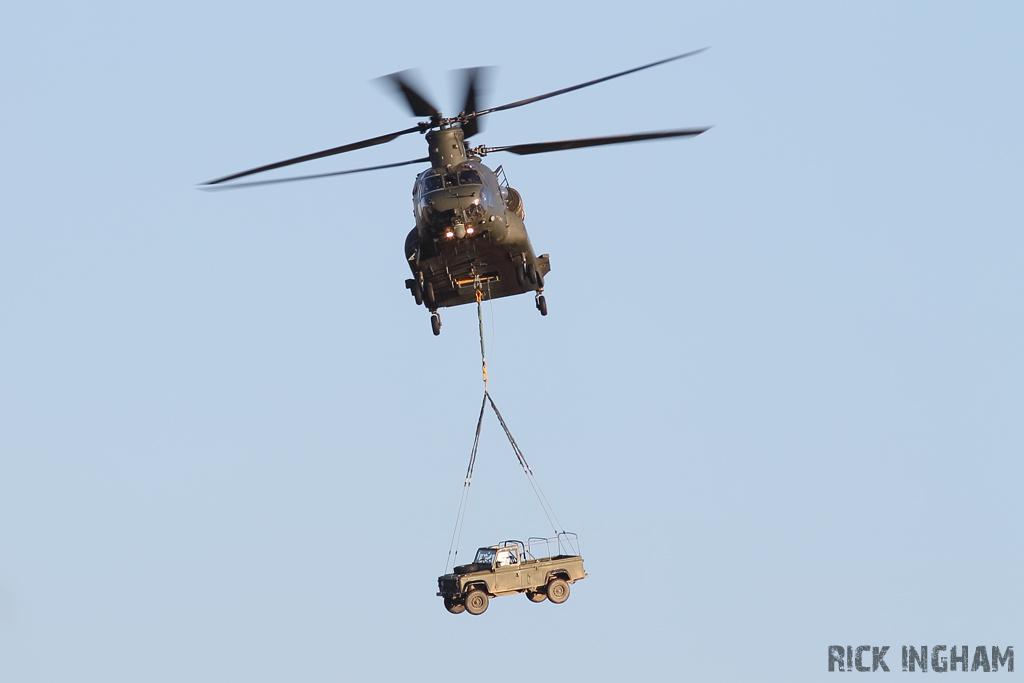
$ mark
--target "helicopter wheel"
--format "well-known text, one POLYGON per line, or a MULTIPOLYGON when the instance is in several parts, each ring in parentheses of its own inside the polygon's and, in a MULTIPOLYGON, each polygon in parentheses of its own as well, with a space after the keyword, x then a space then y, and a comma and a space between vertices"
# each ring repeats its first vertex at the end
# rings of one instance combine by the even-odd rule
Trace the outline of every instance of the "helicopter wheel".
POLYGON ((541 291, 544 286, 544 278, 541 272, 538 270, 536 273, 536 283, 541 291))
POLYGON ((423 304, 423 294, 422 289, 419 282, 414 280, 411 289, 417 306, 423 304))
POLYGON ((537 280, 537 274, 534 264, 527 264, 525 269, 525 273, 526 277, 532 284, 536 284, 537 280))
POLYGON ((536 302, 537 309, 539 310, 542 316, 546 316, 548 311, 547 310, 546 300, 543 295, 539 295, 536 302))
POLYGON ((525 283, 526 279, 523 264, 520 263, 515 265, 515 273, 517 282, 520 287, 525 287, 525 283))
POLYGON ((439 315, 436 312, 431 315, 431 327, 434 335, 437 336, 440 334, 441 322, 439 315))
POLYGON ((426 282, 423 286, 423 291, 422 296, 423 300, 429 307, 433 307, 435 302, 434 299, 434 291, 432 283, 426 282))

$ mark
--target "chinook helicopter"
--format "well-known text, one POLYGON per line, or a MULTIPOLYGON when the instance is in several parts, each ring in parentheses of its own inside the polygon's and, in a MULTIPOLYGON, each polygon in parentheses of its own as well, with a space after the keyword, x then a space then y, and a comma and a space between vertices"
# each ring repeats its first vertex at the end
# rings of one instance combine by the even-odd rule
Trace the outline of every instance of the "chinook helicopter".
POLYGON ((536 255, 526 231, 522 197, 508 182, 502 166, 493 170, 480 161, 495 151, 524 155, 664 138, 697 136, 709 128, 695 128, 495 147, 471 147, 466 140, 480 132, 480 117, 526 105, 700 53, 700 49, 537 96, 490 108, 477 109, 481 68, 465 69, 465 103, 458 116, 446 117, 410 84, 406 71, 383 77, 407 103, 413 116, 429 118, 406 129, 214 179, 201 185, 201 189, 218 190, 271 184, 350 174, 430 162, 430 167, 417 175, 412 192, 416 224, 405 240, 405 255, 413 276, 405 281, 415 301, 429 310, 433 335, 441 334, 440 308, 533 292, 537 310, 547 316, 544 283, 551 266, 548 254, 536 255), (428 148, 428 157, 395 163, 319 174, 228 184, 223 183, 266 171, 382 144, 411 133, 424 133, 428 148))

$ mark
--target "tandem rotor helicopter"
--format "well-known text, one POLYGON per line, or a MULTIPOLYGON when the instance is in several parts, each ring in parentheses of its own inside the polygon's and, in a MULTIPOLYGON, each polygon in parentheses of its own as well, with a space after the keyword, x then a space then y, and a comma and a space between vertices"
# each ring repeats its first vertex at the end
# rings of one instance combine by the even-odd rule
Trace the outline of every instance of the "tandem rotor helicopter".
POLYGON ((441 327, 439 308, 533 292, 540 315, 547 315, 547 305, 543 294, 545 277, 551 269, 548 254, 535 255, 525 227, 521 195, 509 185, 501 165, 493 170, 480 161, 490 153, 503 152, 525 155, 654 139, 695 136, 707 131, 706 127, 494 147, 471 147, 466 140, 480 132, 480 117, 526 105, 700 53, 704 48, 537 96, 490 108, 476 109, 481 68, 465 69, 465 103, 459 115, 447 117, 410 85, 403 71, 384 77, 403 96, 414 116, 430 118, 406 129, 214 179, 201 185, 201 189, 216 190, 255 186, 350 174, 429 162, 431 167, 417 175, 412 192, 416 224, 405 240, 405 255, 413 276, 405 281, 416 302, 430 310, 432 332, 439 336, 441 327), (429 156, 413 160, 327 173, 224 185, 229 181, 295 164, 383 144, 410 133, 425 134, 429 156))

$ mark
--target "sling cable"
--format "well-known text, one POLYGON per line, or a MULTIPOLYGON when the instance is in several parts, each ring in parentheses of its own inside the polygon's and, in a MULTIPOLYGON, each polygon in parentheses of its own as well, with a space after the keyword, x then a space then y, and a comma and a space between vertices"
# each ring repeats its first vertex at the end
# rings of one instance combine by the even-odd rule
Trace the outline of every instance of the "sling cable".
POLYGON ((449 566, 453 566, 456 559, 465 516, 482 426, 482 421, 488 405, 491 407, 511 445, 518 461, 527 477, 533 491, 556 535, 565 531, 541 488, 539 482, 528 464, 522 451, 516 442, 510 430, 489 393, 482 313, 483 292, 478 288, 475 292, 478 315, 482 369, 482 377, 484 389, 475 435, 463 486, 459 509, 446 563, 445 574, 449 566))

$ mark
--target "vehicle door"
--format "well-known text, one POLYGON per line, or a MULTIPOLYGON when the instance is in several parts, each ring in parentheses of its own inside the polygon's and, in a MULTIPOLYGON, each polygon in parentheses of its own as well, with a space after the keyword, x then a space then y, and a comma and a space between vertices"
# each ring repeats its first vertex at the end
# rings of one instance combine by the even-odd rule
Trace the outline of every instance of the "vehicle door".
POLYGON ((535 588, 544 584, 548 568, 547 566, 541 567, 536 559, 527 554, 527 556, 521 560, 521 568, 520 572, 521 584, 523 588, 535 588))
POLYGON ((500 548, 495 559, 494 572, 494 592, 501 592, 518 590, 523 587, 520 569, 520 551, 517 547, 500 548))

